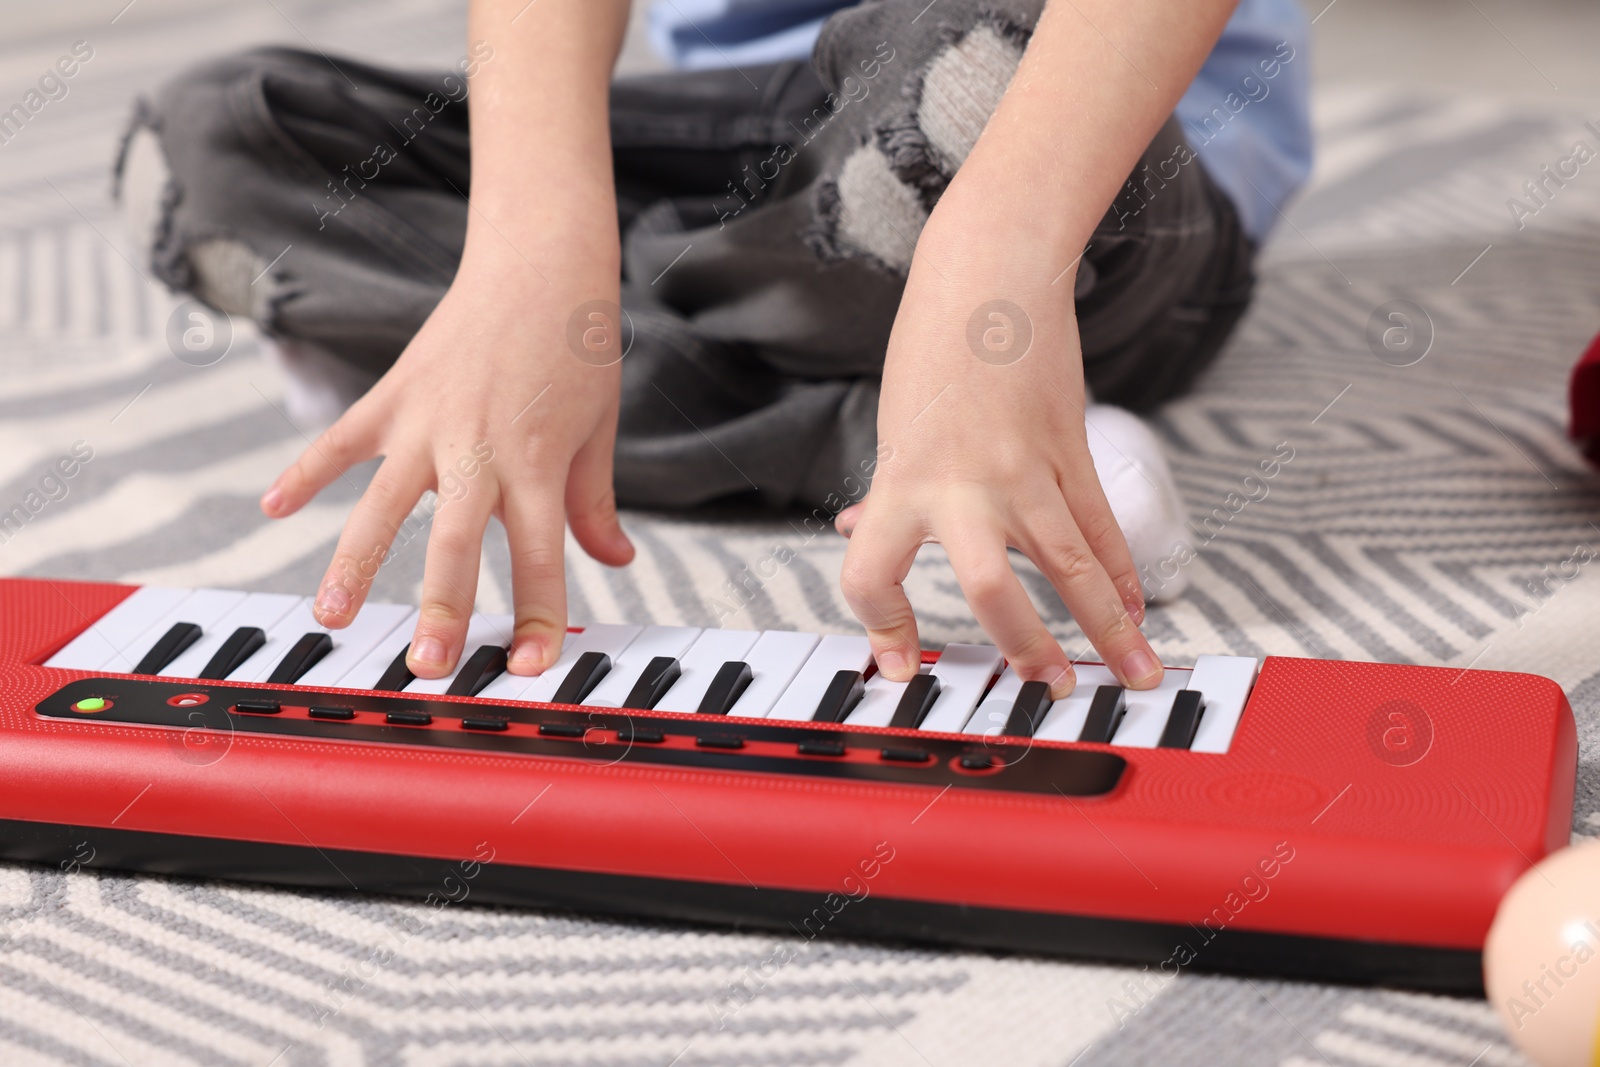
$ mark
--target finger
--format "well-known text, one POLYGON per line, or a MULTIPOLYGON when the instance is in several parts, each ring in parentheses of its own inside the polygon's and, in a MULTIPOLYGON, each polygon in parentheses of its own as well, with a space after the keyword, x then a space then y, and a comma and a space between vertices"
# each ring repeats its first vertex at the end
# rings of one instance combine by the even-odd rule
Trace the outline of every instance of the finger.
POLYGON ((844 509, 835 516, 834 524, 838 533, 847 538, 851 537, 864 509, 865 499, 844 509))
POLYGON ((891 518, 889 509, 874 509, 864 513, 849 544, 841 571, 841 590, 853 613, 866 629, 879 672, 894 681, 910 680, 920 669, 921 656, 915 616, 902 584, 922 543, 921 531, 908 524, 891 518))
POLYGON ((1037 566, 1054 587, 1094 648, 1122 683, 1132 689, 1150 689, 1161 683, 1162 667, 1125 606, 1106 569, 1092 551, 1063 500, 1058 508, 1046 509, 1020 517, 1019 529, 1013 532, 1014 542, 1037 566))
POLYGON ((356 616, 398 530, 428 485, 431 473, 425 463, 396 456, 385 460, 347 519, 331 562, 323 578, 312 609, 318 623, 331 628, 345 627, 356 616))
POLYGON ((343 476, 349 468, 376 455, 378 450, 378 440, 372 404, 358 403, 324 432, 302 452, 292 465, 282 472, 261 498, 260 507, 268 517, 283 518, 296 512, 325 487, 343 476))
POLYGON ((1126 538, 1114 515, 1090 460, 1087 455, 1075 471, 1070 472, 1059 487, 1077 526, 1095 557, 1105 569, 1135 625, 1141 625, 1144 619, 1144 598, 1140 581, 1126 538))
POLYGON ((614 489, 613 460, 617 416, 613 413, 573 458, 567 480, 565 498, 567 520, 579 545, 594 559, 611 566, 623 566, 633 559, 635 550, 618 521, 614 489))
POLYGON ((937 529, 965 598, 979 624, 1004 655, 1008 664, 1022 680, 1047 682, 1054 700, 1070 694, 1077 680, 1068 656, 1045 626, 1010 564, 1003 534, 993 526, 975 526, 970 518, 964 518, 962 526, 947 535, 942 527, 937 529))
POLYGON ((558 488, 552 485, 546 489, 530 488, 507 492, 501 506, 510 547, 515 621, 508 671, 521 675, 538 675, 554 663, 560 653, 566 627, 566 599, 564 564, 564 538, 565 526, 558 488))
POLYGON ((480 475, 466 492, 455 499, 441 501, 435 512, 426 555, 422 602, 417 627, 406 659, 411 672, 421 678, 437 678, 447 675, 459 659, 474 607, 484 531, 494 503, 495 483, 480 475))

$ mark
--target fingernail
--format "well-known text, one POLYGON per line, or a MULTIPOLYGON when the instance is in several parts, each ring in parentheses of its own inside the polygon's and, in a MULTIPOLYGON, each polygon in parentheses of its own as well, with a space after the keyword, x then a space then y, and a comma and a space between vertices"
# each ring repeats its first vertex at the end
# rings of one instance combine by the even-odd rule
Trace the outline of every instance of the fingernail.
POLYGON ((315 606, 317 614, 324 616, 343 616, 349 611, 351 604, 351 598, 349 594, 342 586, 335 584, 329 584, 320 591, 315 606))
POLYGON ((1136 625, 1142 625, 1145 614, 1145 606, 1141 598, 1134 596, 1130 596, 1124 599, 1124 603, 1130 617, 1136 625))
POLYGON ((443 641, 435 637, 426 637, 412 644, 412 658, 419 664, 436 665, 441 666, 445 665, 447 653, 443 641))
POLYGON ((904 672, 908 665, 907 658, 900 652, 891 650, 880 654, 877 658, 880 673, 892 678, 904 672))
POLYGON ((265 492, 260 501, 260 506, 264 513, 271 515, 277 512, 283 503, 283 493, 275 486, 265 492))
POLYGON ((1143 649, 1138 649, 1125 656, 1122 665, 1124 678, 1130 684, 1135 684, 1148 680, 1157 674, 1160 669, 1159 664, 1151 653, 1143 649))
POLYGON ((1076 677, 1072 669, 1069 667, 1057 668, 1054 676, 1043 680, 1047 681, 1052 699, 1058 700, 1069 696, 1075 687, 1076 677))
POLYGON ((543 643, 535 639, 527 639, 515 645, 508 663, 510 673, 521 675, 535 675, 541 672, 544 656, 543 643))

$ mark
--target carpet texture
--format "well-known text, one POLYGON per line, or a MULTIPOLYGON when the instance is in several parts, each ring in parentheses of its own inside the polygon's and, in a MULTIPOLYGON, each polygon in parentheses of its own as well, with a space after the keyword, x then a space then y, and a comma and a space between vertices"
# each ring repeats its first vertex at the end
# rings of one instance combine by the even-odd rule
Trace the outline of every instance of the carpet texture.
MULTIPOLYGON (((1152 613, 1146 631, 1169 664, 1206 652, 1357 658, 1537 671, 1566 686, 1578 714, 1582 749, 1577 832, 1600 833, 1600 667, 1592 634, 1594 577, 1566 561, 1600 543, 1598 483, 1562 436, 1564 373, 1600 322, 1600 172, 1586 168, 1519 229, 1505 200, 1590 133, 1581 108, 1374 88, 1324 91, 1318 98, 1319 171, 1263 252, 1259 300, 1213 374, 1156 420, 1195 524, 1191 592, 1152 613), (1378 358, 1368 338, 1374 309, 1397 299, 1421 306, 1417 337, 1378 358), (1265 483, 1244 480, 1283 446, 1294 455, 1265 483)), ((756 978, 774 939, 457 905, 437 914, 402 901, 0 866, 0 1062, 20 1064, 475 1064, 743 1064, 1336 1065, 1520 1064, 1483 1002, 1190 974, 1134 997, 1131 969, 842 943, 813 943, 774 975, 756 978), (719 1022, 731 982, 757 991, 719 1022)), ((174 3, 0 44, 0 86, 17 96, 80 37, 95 47, 64 99, 50 101, 0 152, 0 507, 19 502, 57 456, 86 441, 94 457, 56 500, 0 547, 0 573, 310 593, 369 468, 358 469, 295 519, 268 525, 255 509, 258 492, 306 443, 283 413, 283 385, 242 322, 225 359, 202 368, 175 360, 165 338, 176 301, 143 278, 108 196, 108 164, 131 97, 199 56, 269 39, 403 62, 449 63, 460 50, 462 12, 430 0, 320 4, 287 1, 176 11, 174 3)), ((835 586, 844 543, 805 519, 724 509, 687 516, 625 515, 641 557, 629 570, 607 571, 568 547, 573 619, 848 630, 852 624, 835 586), (794 557, 769 580, 755 574, 779 545, 794 557)), ((929 644, 980 638, 940 553, 924 551, 908 584, 929 644)), ((375 598, 415 602, 425 544, 419 535, 378 575, 375 598)), ((509 567, 498 531, 483 566, 481 610, 506 610, 509 567)), ((1037 574, 1028 572, 1036 598, 1071 651, 1084 642, 1037 574)))

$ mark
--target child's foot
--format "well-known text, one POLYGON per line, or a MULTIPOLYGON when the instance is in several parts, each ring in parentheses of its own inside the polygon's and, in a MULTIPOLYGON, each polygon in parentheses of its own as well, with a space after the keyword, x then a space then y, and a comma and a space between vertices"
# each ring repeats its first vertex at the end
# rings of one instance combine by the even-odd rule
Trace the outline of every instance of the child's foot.
MULTIPOLYGON (((1144 421, 1124 409, 1104 404, 1089 404, 1085 410, 1088 445, 1103 490, 1125 538, 1142 582, 1148 572, 1166 573, 1170 566, 1157 571, 1158 566, 1175 555, 1178 545, 1184 541, 1184 509, 1158 438, 1144 421)), ((1187 588, 1188 572, 1179 569, 1176 576, 1161 583, 1159 589, 1145 588, 1147 602, 1170 601, 1187 588)), ((835 520, 836 529, 848 538, 862 509, 860 501, 840 512, 835 520)))
POLYGON ((1179 569, 1174 577, 1153 588, 1144 576, 1153 572, 1164 575, 1172 568, 1159 566, 1173 556, 1184 539, 1185 510, 1157 436, 1142 419, 1122 408, 1104 404, 1090 404, 1084 409, 1088 444, 1102 488, 1126 539, 1148 601, 1157 602, 1175 598, 1188 587, 1188 571, 1179 569))
POLYGON ((286 413, 294 423, 304 429, 327 427, 335 421, 370 388, 376 379, 313 344, 285 338, 274 338, 263 335, 261 339, 262 352, 282 371, 286 380, 285 401, 286 413))

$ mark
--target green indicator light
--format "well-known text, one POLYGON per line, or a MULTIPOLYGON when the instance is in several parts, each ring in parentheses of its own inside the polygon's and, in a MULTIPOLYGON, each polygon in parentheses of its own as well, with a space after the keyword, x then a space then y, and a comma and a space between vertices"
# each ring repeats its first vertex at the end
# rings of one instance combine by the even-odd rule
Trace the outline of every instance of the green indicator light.
POLYGON ((102 710, 107 707, 107 701, 102 698, 96 697, 89 697, 80 700, 73 705, 74 710, 85 712, 96 712, 102 710))

